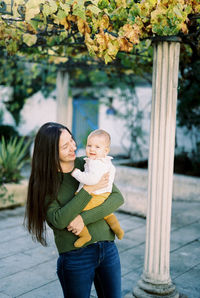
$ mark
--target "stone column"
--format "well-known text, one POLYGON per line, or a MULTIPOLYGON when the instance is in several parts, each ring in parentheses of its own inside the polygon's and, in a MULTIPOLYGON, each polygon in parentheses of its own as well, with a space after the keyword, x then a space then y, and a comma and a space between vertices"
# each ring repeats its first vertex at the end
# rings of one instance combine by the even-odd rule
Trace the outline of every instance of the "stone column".
POLYGON ((146 237, 145 258, 143 274, 136 287, 133 291, 134 297, 179 297, 170 277, 170 239, 171 217, 172 192, 173 180, 173 168, 175 140, 176 116, 177 89, 178 81, 179 56, 180 52, 180 43, 177 39, 173 41, 159 41, 154 43, 153 79, 152 92, 152 101, 151 124, 150 143, 148 177, 148 192, 147 215, 146 237))
POLYGON ((66 72, 62 71, 58 71, 57 76, 57 122, 62 124, 68 127, 70 131, 71 129, 72 131, 72 119, 73 111, 72 98, 68 96, 69 88, 69 74, 66 72))

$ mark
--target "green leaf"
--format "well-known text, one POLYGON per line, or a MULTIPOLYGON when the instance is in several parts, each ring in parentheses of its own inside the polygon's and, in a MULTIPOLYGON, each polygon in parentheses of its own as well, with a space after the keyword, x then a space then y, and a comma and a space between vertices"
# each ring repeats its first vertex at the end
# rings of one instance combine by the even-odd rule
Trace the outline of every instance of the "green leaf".
POLYGON ((108 63, 113 61, 114 60, 110 57, 112 56, 110 56, 106 53, 104 57, 105 63, 108 64, 108 63))
POLYGON ((101 9, 103 9, 108 8, 110 4, 108 0, 100 0, 98 3, 98 7, 101 9))
POLYGON ((10 41, 8 45, 6 44, 7 51, 12 54, 12 53, 16 53, 18 49, 18 45, 16 40, 12 41, 14 40, 10 40, 10 41))
POLYGON ((173 9, 173 11, 178 17, 182 18, 182 16, 181 12, 176 5, 173 9))
POLYGON ((96 6, 94 5, 88 5, 87 8, 89 10, 94 14, 98 15, 101 11, 102 12, 103 11, 96 6))
POLYGON ((23 42, 29 46, 29 47, 35 44, 37 40, 37 36, 35 35, 29 34, 27 33, 23 35, 23 42))
POLYGON ((57 5, 55 1, 51 0, 48 1, 48 2, 44 4, 43 9, 42 11, 44 16, 46 16, 51 15, 57 11, 57 5))
POLYGON ((80 1, 73 6, 73 15, 77 16, 84 20, 86 20, 85 11, 85 5, 84 7, 83 2, 82 0, 80 1))
MULTIPOLYGON (((14 19, 15 18, 19 17, 20 16, 18 10, 19 6, 23 6, 24 4, 24 0, 16 0, 14 5, 13 6, 12 11, 14 19)), ((9 5, 7 6, 11 8, 11 5, 9 5)))
POLYGON ((39 22, 34 20, 32 20, 29 22, 32 27, 37 31, 39 22))
POLYGON ((28 0, 28 1, 25 6, 26 7, 26 11, 25 20, 28 21, 30 20, 40 13, 40 5, 45 3, 45 0, 28 0))
POLYGON ((64 19, 68 14, 67 11, 65 11, 61 9, 59 9, 57 14, 57 18, 60 20, 64 19))
POLYGON ((61 1, 60 4, 60 6, 65 12, 67 15, 69 13, 71 8, 71 3, 72 5, 73 1, 68 1, 68 3, 64 3, 64 5, 61 1))

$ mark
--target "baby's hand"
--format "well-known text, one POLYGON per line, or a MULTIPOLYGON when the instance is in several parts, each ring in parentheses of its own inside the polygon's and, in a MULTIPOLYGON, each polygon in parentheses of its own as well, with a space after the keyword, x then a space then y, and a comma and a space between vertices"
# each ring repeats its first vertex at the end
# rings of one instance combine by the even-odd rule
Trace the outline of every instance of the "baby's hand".
POLYGON ((79 235, 82 230, 84 227, 84 223, 82 217, 79 215, 73 219, 67 227, 67 230, 70 231, 76 235, 79 235))
POLYGON ((84 185, 83 188, 89 193, 93 193, 93 192, 98 190, 101 189, 106 188, 108 186, 109 178, 109 172, 108 172, 104 174, 101 178, 97 184, 93 185, 84 185))
POLYGON ((97 184, 99 188, 104 188, 108 186, 109 178, 109 172, 106 173, 102 176, 100 180, 96 185, 97 187, 97 184))

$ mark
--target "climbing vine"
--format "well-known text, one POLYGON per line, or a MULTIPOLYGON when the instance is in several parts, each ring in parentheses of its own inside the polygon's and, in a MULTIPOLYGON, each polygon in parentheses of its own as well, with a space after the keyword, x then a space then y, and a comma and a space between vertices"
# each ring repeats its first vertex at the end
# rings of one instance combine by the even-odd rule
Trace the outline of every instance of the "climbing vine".
MULTIPOLYGON (((119 52, 130 52, 134 49, 140 49, 140 41, 146 39, 146 48, 149 44, 149 38, 160 36, 188 35, 192 16, 199 17, 200 13, 200 4, 199 0, 150 0, 143 1, 125 0, 71 0, 66 1, 62 0, 6 0, 0 2, 0 47, 5 48, 8 53, 12 55, 17 53, 33 55, 34 59, 44 58, 45 55, 49 55, 49 61, 57 63, 66 62, 70 56, 80 57, 89 53, 94 58, 104 60, 106 64, 113 61, 119 52)), ((195 21, 199 24, 199 20, 195 21)))

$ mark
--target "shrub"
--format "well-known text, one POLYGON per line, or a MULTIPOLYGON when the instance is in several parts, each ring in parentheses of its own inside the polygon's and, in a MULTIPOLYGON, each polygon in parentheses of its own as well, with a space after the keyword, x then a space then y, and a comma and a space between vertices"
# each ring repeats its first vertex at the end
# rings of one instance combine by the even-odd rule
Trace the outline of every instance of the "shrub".
POLYGON ((1 186, 0 184, 0 208, 1 208, 8 203, 10 204, 14 203, 13 194, 8 194, 8 191, 6 187, 4 187, 6 186, 2 184, 1 186))
POLYGON ((20 137, 15 137, 6 142, 4 137, 1 138, 0 147, 0 185, 4 183, 14 182, 15 183, 19 183, 22 178, 21 174, 21 170, 24 165, 28 162, 28 158, 27 157, 30 144, 30 140, 26 142, 24 137, 18 138, 20 137))
POLYGON ((6 141, 13 137, 19 136, 18 135, 18 133, 13 126, 7 125, 0 125, 0 136, 4 136, 4 137, 6 141))

